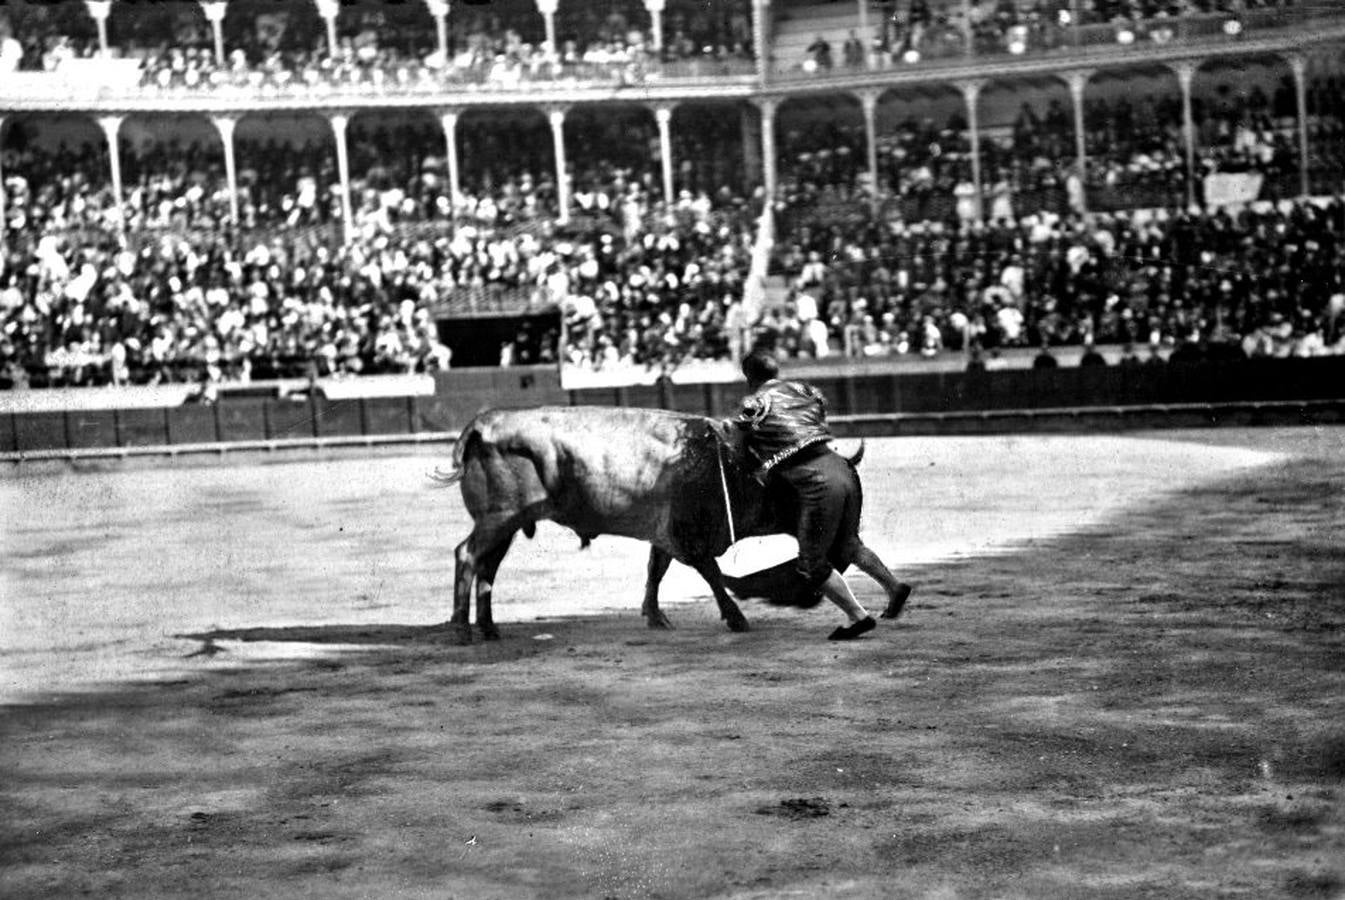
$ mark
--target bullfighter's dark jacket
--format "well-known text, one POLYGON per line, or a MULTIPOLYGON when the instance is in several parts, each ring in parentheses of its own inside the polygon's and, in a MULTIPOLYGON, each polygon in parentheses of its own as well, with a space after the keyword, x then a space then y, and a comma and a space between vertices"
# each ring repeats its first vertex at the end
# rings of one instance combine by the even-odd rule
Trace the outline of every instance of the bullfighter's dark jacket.
POLYGON ((732 422, 747 432, 749 448, 761 463, 755 475, 763 484, 773 468, 804 448, 832 440, 833 436, 826 422, 825 397, 814 387, 798 382, 775 379, 765 383, 755 392, 744 399, 741 410, 732 422))

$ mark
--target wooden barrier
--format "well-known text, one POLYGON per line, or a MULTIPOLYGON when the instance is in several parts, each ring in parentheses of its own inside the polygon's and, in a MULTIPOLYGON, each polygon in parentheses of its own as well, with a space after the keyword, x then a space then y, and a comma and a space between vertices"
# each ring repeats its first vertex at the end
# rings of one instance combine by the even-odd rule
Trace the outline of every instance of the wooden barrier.
MULTIPOLYGON (((812 381, 826 395, 830 417, 861 429, 872 418, 893 434, 938 422, 942 432, 997 427, 1070 430, 1081 422, 1079 410, 1088 411, 1089 426, 1125 418, 1117 409, 1144 409, 1173 421, 1185 417, 1195 424, 1208 423, 1203 410, 1216 408, 1249 422, 1283 414, 1283 404, 1326 403, 1333 410, 1345 399, 1345 356, 1308 359, 1050 369, 824 377, 812 381)), ((319 398, 226 400, 213 406, 13 413, 0 417, 0 452, 9 456, 46 451, 247 443, 456 433, 480 408, 583 404, 659 408, 723 417, 737 410, 743 394, 742 383, 658 384, 563 391, 553 371, 505 369, 467 371, 439 380, 436 395, 329 400, 319 398)))

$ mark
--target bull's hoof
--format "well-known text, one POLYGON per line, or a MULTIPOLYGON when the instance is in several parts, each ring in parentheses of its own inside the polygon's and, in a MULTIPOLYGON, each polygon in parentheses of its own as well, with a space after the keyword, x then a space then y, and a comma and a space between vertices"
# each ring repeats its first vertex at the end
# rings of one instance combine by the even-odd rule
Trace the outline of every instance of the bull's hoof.
POLYGON ((674 625, 662 611, 658 611, 652 614, 645 613, 648 628, 662 630, 674 630, 674 625))
POLYGON ((881 613, 881 617, 887 619, 896 619, 901 613, 912 591, 911 584, 900 583, 896 592, 889 600, 887 608, 881 613))
POLYGON ((468 644, 472 643, 472 632, 470 624, 466 622, 451 622, 449 626, 454 638, 455 643, 460 644, 468 644))
POLYGON ((743 617, 740 616, 735 618, 729 618, 726 623, 731 631, 737 633, 747 632, 751 629, 748 621, 743 617))
POLYGON ((485 623, 478 623, 481 633, 483 639, 489 641, 500 640, 500 633, 497 625, 491 622, 485 623))

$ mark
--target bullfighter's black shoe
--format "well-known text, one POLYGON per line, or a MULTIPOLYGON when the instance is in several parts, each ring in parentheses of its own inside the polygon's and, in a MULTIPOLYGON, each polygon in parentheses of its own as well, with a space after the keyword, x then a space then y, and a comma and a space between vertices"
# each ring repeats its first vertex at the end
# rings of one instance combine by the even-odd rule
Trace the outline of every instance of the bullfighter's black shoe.
POLYGON ((856 639, 861 635, 876 628, 877 624, 872 615, 846 626, 839 627, 832 632, 828 639, 833 641, 850 640, 856 639))
POLYGON ((898 617, 902 611, 906 602, 912 591, 911 585, 904 583, 899 583, 895 594, 890 597, 888 606, 881 615, 882 618, 889 619, 894 619, 898 617))

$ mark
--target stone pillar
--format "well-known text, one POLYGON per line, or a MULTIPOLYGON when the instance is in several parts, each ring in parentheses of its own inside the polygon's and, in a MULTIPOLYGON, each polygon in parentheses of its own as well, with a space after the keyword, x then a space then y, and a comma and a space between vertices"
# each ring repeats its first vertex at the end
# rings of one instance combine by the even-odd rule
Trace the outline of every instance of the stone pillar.
POLYGON ((200 5, 205 16, 211 26, 216 64, 221 66, 225 65, 225 51, 222 25, 227 9, 227 0, 200 0, 200 5))
POLYGON ((347 140, 347 129, 350 117, 342 112, 329 115, 329 120, 334 136, 337 155, 338 170, 341 187, 341 202, 344 240, 348 243, 353 240, 355 232, 352 205, 347 140))
POLYGON ((984 216, 983 199, 983 189, 980 154, 979 123, 979 95, 986 82, 983 78, 957 82, 957 86, 963 94, 967 108, 973 184, 976 222, 983 221, 984 216))
POLYGON ((1075 70, 1063 73, 1071 95, 1074 119, 1075 145, 1077 172, 1083 197, 1085 213, 1087 204, 1087 163, 1085 109, 1084 104, 1086 85, 1093 74, 1093 70, 1075 70))
POLYGON ((454 110, 442 111, 440 118, 446 142, 446 164, 449 183, 452 215, 455 220, 461 201, 461 194, 459 162, 456 138, 456 131, 459 115, 458 111, 454 110))
POLYGON ((863 45, 863 67, 868 68, 871 49, 873 44, 869 18, 869 7, 870 0, 857 0, 858 6, 858 35, 863 45))
POLYGON ((674 170, 670 126, 672 114, 674 108, 673 104, 659 104, 653 109, 658 129, 659 137, 663 190, 666 204, 671 205, 675 199, 674 170))
POLYGON ((971 13, 972 5, 970 0, 962 0, 962 7, 963 19, 965 23, 965 31, 966 39, 965 54, 970 56, 975 54, 975 44, 971 13))
POLYGON ((1294 53, 1287 56, 1294 77, 1298 131, 1300 146, 1300 195, 1306 197, 1311 193, 1307 97, 1307 59, 1303 54, 1294 53))
POLYGON ((570 216, 570 186, 564 141, 564 123, 566 115, 566 107, 552 107, 547 111, 552 132, 557 184, 557 200, 559 209, 558 220, 559 224, 568 224, 570 216))
POLYGON ((644 0, 644 5, 650 16, 652 35, 652 47, 655 52, 662 52, 664 45, 663 13, 666 6, 666 0, 644 0))
POLYGON ((761 154, 760 118, 754 114, 751 105, 744 104, 740 109, 740 134, 744 167, 744 185, 759 184, 763 179, 761 154))
POLYGON ((101 57, 107 58, 109 54, 107 21, 110 14, 111 0, 84 0, 87 10, 96 23, 99 41, 99 52, 101 57))
POLYGON ((1171 64, 1178 77, 1182 101, 1184 146, 1185 150, 1187 181, 1187 201, 1188 207, 1196 204, 1195 163, 1195 125, 1193 117, 1191 90, 1193 78, 1198 64, 1188 61, 1181 61, 1171 64))
POLYGON ((448 40, 447 21, 450 9, 449 0, 424 0, 431 15, 435 19, 438 52, 441 58, 447 63, 448 59, 448 40))
POLYGON ((863 115, 866 141, 867 163, 871 186, 870 208, 876 210, 880 195, 876 139, 876 111, 880 93, 875 89, 857 91, 857 95, 861 103, 863 115))
POLYGON ((3 167, 3 138, 5 117, 0 114, 0 251, 3 251, 6 245, 7 213, 5 186, 3 167))
POLYGON ((340 7, 340 0, 315 0, 319 16, 323 19, 327 37, 328 51, 330 56, 335 57, 338 49, 337 24, 337 18, 340 7))
POLYGON ((763 171, 763 184, 767 203, 774 203, 778 186, 777 167, 778 163, 776 146, 775 119, 779 104, 778 99, 766 98, 755 101, 760 111, 761 121, 761 140, 763 171))
POLYGON ((756 58, 758 77, 764 80, 767 76, 768 70, 769 44, 769 14, 770 0, 753 0, 753 26, 754 54, 756 58))
POLYGON ((222 142, 224 154, 227 184, 229 196, 231 222, 236 226, 240 223, 237 181, 237 174, 234 141, 234 135, 237 122, 236 118, 224 116, 213 116, 212 121, 220 135, 222 142))
POLYGON ((104 116, 96 119, 104 133, 108 144, 114 204, 115 204, 117 226, 119 230, 124 230, 123 190, 118 141, 119 129, 125 117, 119 116, 104 116))
POLYGON ((539 13, 544 17, 544 22, 546 39, 553 52, 559 57, 560 51, 557 41, 555 23, 555 17, 559 0, 535 0, 539 13))
POLYGON ((1081 31, 1082 23, 1082 12, 1080 0, 1070 0, 1071 32, 1071 37, 1073 45, 1077 47, 1082 45, 1082 35, 1081 31))

